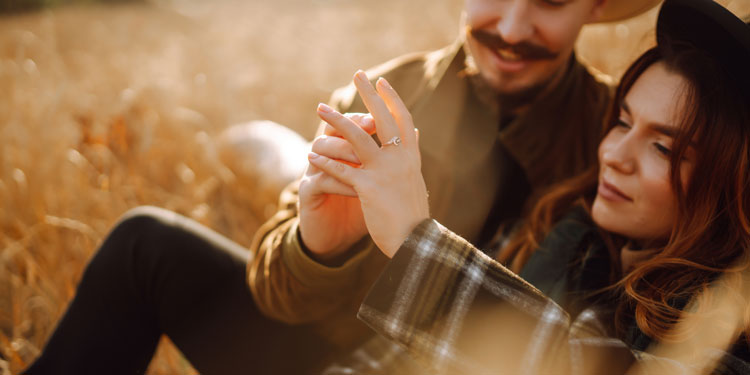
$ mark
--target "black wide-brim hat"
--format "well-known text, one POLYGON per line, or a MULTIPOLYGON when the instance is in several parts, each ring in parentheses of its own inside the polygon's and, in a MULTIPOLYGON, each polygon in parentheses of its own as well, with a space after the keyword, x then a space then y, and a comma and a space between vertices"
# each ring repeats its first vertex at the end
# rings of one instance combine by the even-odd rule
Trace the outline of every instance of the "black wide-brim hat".
POLYGON ((708 53, 716 59, 736 84, 750 105, 750 26, 719 4, 711 0, 665 0, 660 10, 657 22, 657 42, 661 45, 667 38, 673 41, 684 42, 708 53))

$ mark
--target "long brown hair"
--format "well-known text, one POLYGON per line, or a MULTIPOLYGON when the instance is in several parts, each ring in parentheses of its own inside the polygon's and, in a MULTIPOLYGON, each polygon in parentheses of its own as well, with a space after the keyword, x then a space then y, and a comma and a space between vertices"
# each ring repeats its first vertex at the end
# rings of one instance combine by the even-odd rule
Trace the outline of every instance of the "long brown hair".
MULTIPOLYGON (((684 334, 671 329, 681 318, 681 312, 674 302, 688 299, 703 291, 710 295, 709 285, 720 274, 738 274, 747 267, 750 248, 750 135, 750 106, 727 74, 709 54, 689 46, 666 42, 647 51, 629 67, 616 91, 612 106, 603 130, 602 136, 617 123, 622 100, 641 74, 654 63, 661 62, 672 72, 679 74, 688 82, 683 93, 686 105, 680 124, 681 133, 674 139, 670 163, 670 179, 678 201, 678 214, 669 239, 660 252, 622 276, 619 262, 619 252, 626 239, 600 230, 611 256, 611 291, 618 295, 614 325, 618 334, 623 336, 634 318, 643 333, 658 341, 671 342, 684 340, 684 334), (694 138, 697 157, 689 183, 683 186, 679 168, 689 144, 694 138)), ((581 175, 555 185, 536 203, 523 227, 498 256, 499 261, 510 265, 516 272, 520 270, 558 219, 573 206, 583 206, 588 212, 596 195, 599 166, 596 165, 581 175)))

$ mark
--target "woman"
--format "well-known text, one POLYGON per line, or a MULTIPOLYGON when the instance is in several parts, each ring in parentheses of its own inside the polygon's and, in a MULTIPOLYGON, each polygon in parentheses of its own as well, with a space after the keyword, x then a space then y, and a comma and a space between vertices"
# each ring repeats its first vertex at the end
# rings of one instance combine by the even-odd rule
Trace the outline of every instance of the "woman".
MULTIPOLYGON (((377 124, 383 146, 379 146, 354 123, 323 104, 318 113, 350 143, 308 155, 311 163, 338 182, 340 191, 359 198, 369 233, 382 252, 393 258, 360 309, 360 318, 440 371, 464 373, 622 373, 626 371, 750 373, 747 339, 741 332, 748 326, 745 275, 750 257, 750 67, 750 27, 714 2, 703 0, 666 0, 657 21, 658 46, 646 52, 628 69, 619 87, 606 132, 599 148, 599 166, 585 174, 557 186, 541 198, 527 221, 499 253, 498 259, 520 274, 521 278, 428 217, 427 193, 420 171, 418 137, 406 108, 386 80, 379 80, 374 89, 362 72, 355 75, 355 83, 377 124), (362 165, 355 168, 335 159, 362 165)), ((384 369, 382 361, 378 363, 380 373, 397 373, 398 368, 384 369)))

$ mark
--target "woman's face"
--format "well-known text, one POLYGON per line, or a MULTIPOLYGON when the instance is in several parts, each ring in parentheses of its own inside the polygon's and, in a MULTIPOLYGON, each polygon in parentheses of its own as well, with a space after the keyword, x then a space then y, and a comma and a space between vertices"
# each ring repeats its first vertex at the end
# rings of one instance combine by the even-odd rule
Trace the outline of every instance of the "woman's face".
MULTIPOLYGON (((648 68, 636 81, 625 97, 621 106, 618 124, 610 130, 599 146, 598 154, 600 165, 598 192, 592 208, 593 221, 602 228, 637 241, 665 240, 669 237, 677 215, 676 195, 670 180, 670 156, 674 135, 680 130, 677 126, 685 104, 683 90, 687 83, 683 77, 668 71, 662 63, 656 63, 648 68)), ((683 187, 687 184, 694 164, 695 150, 689 146, 685 159, 680 164, 683 187)))

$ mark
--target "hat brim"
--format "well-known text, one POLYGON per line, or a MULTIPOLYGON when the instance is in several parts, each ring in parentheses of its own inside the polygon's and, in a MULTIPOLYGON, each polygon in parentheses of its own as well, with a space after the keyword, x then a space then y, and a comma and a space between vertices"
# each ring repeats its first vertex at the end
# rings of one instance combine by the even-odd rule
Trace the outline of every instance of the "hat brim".
POLYGON ((660 0, 608 0, 604 7, 604 8, 601 18, 596 21, 598 23, 603 23, 623 20, 637 16, 653 8, 662 1, 660 0))
POLYGON ((750 26, 741 19, 722 6, 710 0, 666 0, 660 10, 657 22, 657 42, 662 45, 667 39, 684 43, 705 51, 718 60, 732 79, 738 84, 747 97, 750 92, 750 26))

